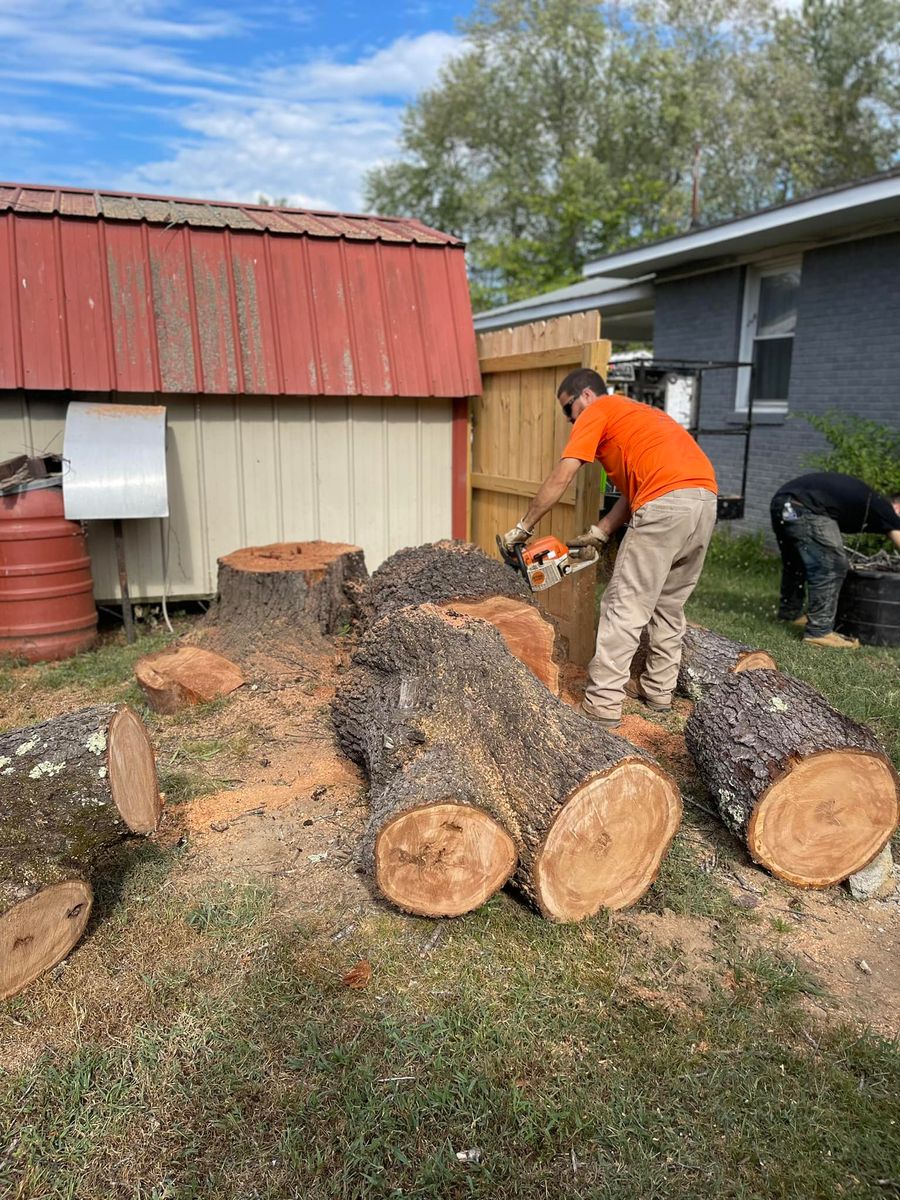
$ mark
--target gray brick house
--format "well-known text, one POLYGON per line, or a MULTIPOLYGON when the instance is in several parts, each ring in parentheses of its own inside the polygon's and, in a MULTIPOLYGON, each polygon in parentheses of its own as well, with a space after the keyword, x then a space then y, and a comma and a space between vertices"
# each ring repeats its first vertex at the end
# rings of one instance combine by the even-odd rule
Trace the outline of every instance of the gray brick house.
MULTIPOLYGON (((483 331, 589 309, 600 309, 603 333, 620 350, 636 343, 651 345, 656 358, 755 363, 754 370, 716 370, 704 376, 702 424, 725 428, 746 421, 748 391, 753 386, 753 416, 744 528, 767 527, 769 498, 779 484, 804 470, 806 455, 826 444, 802 415, 838 409, 900 429, 900 167, 879 176, 589 262, 579 284, 476 315, 476 330, 483 331)), ((738 436, 701 439, 716 466, 723 492, 737 490, 743 446, 738 436)))

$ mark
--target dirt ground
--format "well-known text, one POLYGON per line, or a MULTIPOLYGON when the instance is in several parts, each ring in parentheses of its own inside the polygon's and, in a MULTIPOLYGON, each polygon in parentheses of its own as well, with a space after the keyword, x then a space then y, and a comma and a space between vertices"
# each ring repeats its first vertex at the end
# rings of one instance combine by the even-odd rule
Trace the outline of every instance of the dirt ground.
MULTIPOLYGON (((264 652, 252 643, 225 646, 210 629, 191 634, 188 640, 233 656, 244 669, 248 682, 221 704, 193 711, 189 727, 174 717, 159 717, 152 732, 162 777, 182 764, 185 744, 232 747, 211 765, 225 776, 216 790, 185 803, 167 803, 158 837, 163 845, 185 844, 179 869, 194 881, 258 883, 274 889, 277 905, 286 917, 315 914, 336 939, 371 911, 387 909, 356 865, 356 852, 367 815, 365 780, 334 744, 329 705, 352 648, 348 639, 310 641, 302 647, 268 641, 264 652)), ((844 887, 811 892, 790 888, 756 868, 706 805, 679 727, 690 710, 689 701, 677 701, 675 717, 645 719, 638 704, 628 701, 620 733, 647 750, 678 779, 691 817, 677 836, 687 842, 697 867, 726 888, 735 906, 752 912, 754 920, 741 923, 741 943, 792 956, 821 983, 825 995, 804 999, 822 1016, 867 1025, 888 1038, 900 1035, 900 889, 884 900, 856 903, 844 887)), ((701 1005, 713 980, 730 985, 715 920, 638 908, 615 916, 650 947, 676 947, 677 970, 661 987, 669 1003, 701 1005)), ((32 720, 93 702, 90 695, 71 689, 46 694, 32 720)), ((583 675, 569 668, 564 676, 564 700, 580 703, 583 675)))
MULTIPOLYGON (((328 708, 340 675, 349 660, 349 644, 305 647, 302 660, 248 654, 242 663, 250 681, 205 723, 204 736, 227 739, 254 730, 254 750, 238 763, 227 788, 166 811, 162 839, 189 838, 187 867, 196 877, 239 882, 258 881, 274 888, 285 913, 329 915, 336 934, 382 903, 356 866, 356 850, 366 817, 365 780, 334 744, 328 708)), ((645 719, 630 701, 619 732, 654 755, 678 780, 688 804, 702 820, 684 826, 679 836, 688 840, 698 866, 726 887, 738 908, 752 910, 755 920, 742 925, 743 941, 796 957, 820 982, 826 996, 805 1000, 821 1014, 868 1025, 889 1038, 900 1034, 900 1015, 896 1002, 900 981, 900 890, 887 900, 856 903, 844 888, 799 891, 782 884, 754 866, 744 851, 694 796, 702 794, 682 734, 667 723, 645 719)), ((636 910, 618 916, 652 946, 677 947, 680 992, 701 1004, 712 978, 729 985, 719 959, 716 923, 706 918, 636 910)), ((564 698, 574 704, 580 701, 581 673, 568 670, 564 698)), ((691 704, 677 701, 677 716, 687 716, 691 704)), ((164 758, 169 737, 160 738, 164 758)))

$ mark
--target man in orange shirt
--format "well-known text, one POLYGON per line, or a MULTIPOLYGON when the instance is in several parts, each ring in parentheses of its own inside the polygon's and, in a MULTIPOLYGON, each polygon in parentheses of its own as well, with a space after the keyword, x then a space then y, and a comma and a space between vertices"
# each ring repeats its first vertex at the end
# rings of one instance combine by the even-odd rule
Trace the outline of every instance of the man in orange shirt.
POLYGON ((691 435, 664 412, 623 396, 607 394, 603 377, 584 367, 569 374, 558 389, 557 399, 574 428, 559 463, 545 480, 521 521, 501 538, 507 548, 527 542, 538 522, 559 500, 583 464, 599 460, 622 494, 611 511, 571 544, 586 554, 598 555, 613 533, 630 519, 630 526, 619 548, 613 573, 602 599, 595 655, 588 667, 589 680, 581 711, 610 729, 619 723, 631 662, 644 626, 648 628, 649 646, 645 668, 634 694, 653 710, 668 711, 677 678, 685 625, 684 606, 697 583, 715 523, 717 486, 712 465, 691 435))

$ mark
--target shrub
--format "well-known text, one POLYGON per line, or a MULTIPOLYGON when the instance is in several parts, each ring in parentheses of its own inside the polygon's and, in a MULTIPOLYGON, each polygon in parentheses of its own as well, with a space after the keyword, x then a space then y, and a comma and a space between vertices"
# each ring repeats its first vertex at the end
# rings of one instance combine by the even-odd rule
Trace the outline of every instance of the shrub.
MULTIPOLYGON (((805 420, 830 442, 830 450, 808 455, 805 460, 806 465, 825 471, 836 472, 856 476, 877 491, 888 496, 900 490, 900 431, 894 430, 873 421, 837 411, 830 411, 823 414, 802 414, 805 420)), ((884 548, 884 539, 877 535, 845 535, 846 543, 863 554, 872 554, 884 548)))

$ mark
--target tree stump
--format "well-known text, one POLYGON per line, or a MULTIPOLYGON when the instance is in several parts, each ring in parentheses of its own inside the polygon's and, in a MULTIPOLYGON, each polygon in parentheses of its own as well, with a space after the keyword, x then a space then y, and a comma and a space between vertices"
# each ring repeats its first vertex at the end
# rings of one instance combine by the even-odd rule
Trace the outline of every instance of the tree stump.
POLYGON ((341 747, 369 774, 372 817, 363 843, 363 860, 383 895, 404 910, 423 915, 457 915, 481 904, 511 876, 517 889, 548 918, 574 922, 605 908, 618 909, 633 903, 651 886, 680 820, 681 806, 677 785, 644 752, 604 730, 551 695, 507 649, 500 634, 488 623, 428 604, 395 610, 368 629, 334 699, 333 716, 341 747))
POLYGON ((218 598, 213 616, 216 621, 253 628, 274 623, 317 626, 324 634, 335 634, 357 617, 360 592, 368 578, 362 549, 348 544, 313 541, 285 543, 240 549, 219 559, 218 598))
POLYGON ((134 673, 151 709, 163 715, 170 715, 184 708, 229 694, 244 684, 245 678, 239 667, 224 656, 193 646, 180 645, 167 648, 161 652, 143 657, 135 664, 134 673))
POLYGON ((89 918, 93 895, 89 879, 96 855, 130 833, 147 834, 157 829, 160 803, 153 750, 142 722, 127 705, 105 705, 84 710, 0 735, 0 999, 16 994, 49 967, 62 960, 79 939, 89 918))
POLYGON ((488 621, 499 631, 510 652, 530 669, 551 692, 558 696, 560 689, 560 667, 565 659, 565 650, 555 622, 540 609, 522 576, 470 543, 444 540, 439 542, 400 550, 386 560, 373 574, 366 590, 363 604, 365 619, 371 623, 405 606, 429 603, 488 621))
MULTIPOLYGON (((766 651, 736 642, 724 636, 699 626, 688 624, 684 636, 681 662, 675 692, 696 702, 720 683, 726 675, 763 668, 777 670, 777 664, 772 656, 766 651)), ((631 676, 637 680, 644 671, 649 644, 647 633, 645 629, 631 665, 631 676)))
POLYGON ((752 859, 780 878, 801 887, 827 887, 859 871, 879 853, 892 834, 900 817, 900 785, 895 771, 870 731, 830 707, 821 695, 808 685, 774 670, 762 669, 728 675, 697 704, 685 730, 687 745, 727 827, 746 844, 752 859))

